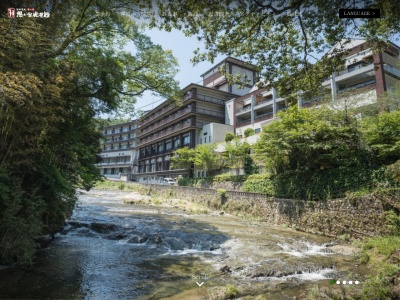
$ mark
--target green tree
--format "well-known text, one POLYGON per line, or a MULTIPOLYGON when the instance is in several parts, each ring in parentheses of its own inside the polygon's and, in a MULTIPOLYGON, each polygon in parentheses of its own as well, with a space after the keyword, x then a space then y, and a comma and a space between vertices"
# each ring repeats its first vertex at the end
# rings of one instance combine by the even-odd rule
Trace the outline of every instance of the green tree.
POLYGON ((36 249, 35 239, 44 234, 54 234, 72 211, 76 201, 75 188, 82 187, 88 189, 101 177, 95 165, 99 160, 99 141, 100 137, 98 117, 100 113, 116 111, 133 105, 136 97, 149 90, 174 99, 179 89, 173 77, 176 72, 176 61, 169 52, 152 43, 149 38, 140 33, 137 24, 128 16, 136 7, 124 1, 73 1, 68 2, 52 1, 34 6, 39 11, 50 11, 51 18, 6 18, 7 7, 26 7, 26 2, 15 2, 11 5, 1 2, 0 32, 3 37, 0 42, 0 147, 0 263, 30 262, 36 249), (131 42, 136 51, 133 55, 122 50, 126 42, 131 42))
POLYGON ((245 162, 250 150, 250 145, 246 142, 241 141, 240 139, 236 138, 225 146, 226 153, 227 165, 233 168, 235 168, 236 172, 237 177, 238 176, 240 172, 240 168, 244 167, 245 162))
POLYGON ((196 147, 195 154, 195 161, 194 159, 195 167, 206 171, 207 171, 207 175, 209 172, 218 168, 218 158, 217 154, 215 150, 215 145, 213 144, 201 144, 196 147))
POLYGON ((275 190, 280 196, 304 199, 325 199, 331 197, 343 197, 346 191, 359 189, 368 186, 371 181, 372 171, 375 165, 369 154, 361 145, 361 132, 357 118, 343 111, 336 111, 323 107, 319 108, 301 109, 292 106, 285 112, 279 113, 280 120, 264 127, 259 140, 254 146, 256 158, 264 162, 268 170, 275 175, 272 179, 276 185, 275 190))
POLYGON ((171 167, 174 169, 184 169, 188 171, 189 175, 189 177, 193 177, 193 172, 192 167, 195 161, 195 156, 196 154, 195 149, 185 147, 178 149, 173 152, 174 156, 171 159, 171 167))
POLYGON ((392 164, 400 159, 400 109, 390 112, 383 112, 378 115, 363 119, 362 125, 364 133, 364 137, 368 146, 377 158, 379 163, 387 165, 392 164))
POLYGON ((234 133, 228 132, 227 134, 226 132, 225 138, 225 142, 229 142, 233 140, 235 137, 234 133))
POLYGON ((248 128, 244 131, 244 135, 246 138, 255 134, 255 132, 253 128, 248 128))
MULTIPOLYGON (((205 43, 205 51, 196 50, 193 62, 208 60, 212 62, 221 53, 235 57, 239 57, 260 66, 261 76, 265 82, 274 82, 284 77, 287 80, 276 83, 280 94, 284 95, 298 90, 318 92, 321 81, 342 65, 340 56, 325 56, 315 64, 317 54, 325 53, 335 45, 339 47, 333 54, 341 52, 345 45, 340 41, 350 36, 364 36, 378 48, 386 47, 388 38, 394 37, 400 31, 400 20, 398 16, 398 2, 390 0, 336 0, 327 2, 323 0, 309 1, 304 0, 290 1, 263 1, 231 0, 222 1, 216 0, 205 1, 185 0, 169 1, 157 0, 157 10, 150 25, 169 31, 173 28, 181 30, 188 36, 195 35, 205 43), (381 18, 375 19, 359 19, 355 23, 353 19, 339 18, 338 12, 340 8, 380 8, 381 18), (382 40, 382 44, 376 42, 382 40)), ((229 79, 235 81, 236 75, 229 79)))

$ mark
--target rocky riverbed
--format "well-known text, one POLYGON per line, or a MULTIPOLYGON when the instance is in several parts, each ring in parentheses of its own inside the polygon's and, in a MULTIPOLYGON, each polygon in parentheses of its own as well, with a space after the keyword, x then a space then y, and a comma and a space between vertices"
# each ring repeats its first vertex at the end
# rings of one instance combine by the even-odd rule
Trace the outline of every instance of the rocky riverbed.
MULTIPOLYGON (((331 280, 362 281, 368 270, 356 264, 352 259, 353 247, 325 237, 311 235, 286 228, 271 227, 266 224, 237 218, 221 212, 209 211, 205 208, 193 207, 190 203, 177 199, 155 199, 132 192, 93 190, 89 192, 80 191, 80 201, 71 218, 62 232, 56 235, 55 241, 47 248, 40 250, 35 266, 29 269, 15 267, 0 269, 0 298, 6 299, 215 299, 230 296, 243 299, 308 299, 316 286, 339 291, 341 286, 329 284, 331 280)), ((360 287, 347 285, 348 293, 360 287)))

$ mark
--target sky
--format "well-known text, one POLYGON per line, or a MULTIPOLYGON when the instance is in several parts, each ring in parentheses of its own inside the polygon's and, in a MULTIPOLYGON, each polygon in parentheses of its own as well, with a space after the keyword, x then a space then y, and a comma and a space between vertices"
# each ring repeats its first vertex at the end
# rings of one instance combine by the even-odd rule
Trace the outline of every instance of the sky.
MULTIPOLYGON (((164 50, 171 50, 178 61, 179 65, 179 71, 175 77, 176 80, 179 81, 179 85, 182 89, 191 83, 202 84, 202 78, 200 75, 207 71, 213 66, 223 60, 227 56, 223 55, 217 56, 213 63, 207 62, 202 62, 194 66, 189 60, 195 55, 193 53, 196 48, 204 49, 204 44, 198 41, 196 37, 187 37, 181 32, 177 30, 173 30, 170 32, 161 31, 157 29, 153 29, 151 30, 145 30, 144 33, 152 39, 153 43, 161 45, 164 50)), ((150 92, 147 92, 143 97, 139 98, 136 104, 136 110, 146 110, 151 109, 161 103, 163 98, 152 96, 150 92)), ((131 50, 129 46, 125 49, 133 52, 133 47, 131 50)))

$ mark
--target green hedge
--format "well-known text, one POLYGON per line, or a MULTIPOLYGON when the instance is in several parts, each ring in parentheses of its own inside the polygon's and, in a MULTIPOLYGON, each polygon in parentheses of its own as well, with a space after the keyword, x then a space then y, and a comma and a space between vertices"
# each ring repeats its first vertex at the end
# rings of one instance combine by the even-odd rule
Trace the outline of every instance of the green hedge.
POLYGON ((246 192, 263 193, 264 193, 270 196, 274 196, 275 195, 275 191, 274 186, 272 181, 266 178, 265 179, 259 178, 248 178, 244 183, 242 187, 242 190, 246 192))
POLYGON ((247 178, 249 176, 245 175, 241 175, 237 176, 232 174, 227 173, 229 174, 224 174, 216 175, 213 180, 215 181, 213 182, 224 182, 228 181, 237 182, 244 182, 247 178))

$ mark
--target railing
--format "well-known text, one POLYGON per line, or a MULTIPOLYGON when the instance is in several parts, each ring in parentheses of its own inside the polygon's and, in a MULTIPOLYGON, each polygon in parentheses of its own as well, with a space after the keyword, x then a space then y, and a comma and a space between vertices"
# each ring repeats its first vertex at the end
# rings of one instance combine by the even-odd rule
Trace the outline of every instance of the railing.
POLYGON ((139 145, 142 145, 149 142, 159 139, 160 137, 164 137, 168 135, 176 132, 182 130, 180 129, 186 128, 191 126, 191 122, 190 120, 183 123, 175 125, 173 128, 166 129, 154 134, 151 136, 144 139, 139 142, 139 145))
POLYGON ((160 127, 175 120, 180 117, 193 111, 193 107, 186 107, 186 108, 174 114, 169 116, 168 118, 164 119, 159 122, 152 125, 142 131, 141 134, 144 134, 160 127))
POLYGON ((249 106, 247 107, 238 109, 236 112, 237 113, 239 113, 246 112, 251 110, 251 106, 249 106))
POLYGON ((376 83, 376 81, 374 78, 373 80, 367 81, 356 85, 350 86, 344 89, 340 90, 337 92, 338 94, 355 90, 356 89, 358 89, 376 83))
POLYGON ((260 106, 260 105, 268 103, 271 104, 273 103, 273 99, 266 99, 268 100, 264 100, 255 104, 255 107, 260 106))
POLYGON ((184 102, 188 100, 193 98, 194 99, 202 100, 208 102, 217 104, 221 105, 225 105, 225 101, 224 100, 209 96, 204 95, 197 93, 197 95, 193 95, 192 93, 188 93, 183 99, 183 103, 184 102))
POLYGON ((236 125, 241 125, 245 123, 251 123, 251 118, 250 118, 243 120, 236 123, 236 125))
POLYGON ((347 69, 335 72, 336 77, 337 76, 340 76, 346 74, 354 72, 360 69, 368 67, 374 64, 369 64, 363 65, 362 64, 355 66, 356 67, 349 69, 351 70, 347 69))
POLYGON ((210 110, 200 108, 196 108, 196 112, 202 114, 210 116, 214 116, 216 117, 223 118, 226 116, 223 113, 210 110))
POLYGON ((273 116, 273 112, 270 112, 266 113, 256 116, 255 119, 261 118, 267 116, 273 116))
POLYGON ((269 113, 262 114, 256 117, 255 118, 256 121, 260 121, 270 119, 274 118, 273 117, 273 112, 269 112, 269 113))
POLYGON ((178 106, 175 104, 171 104, 158 111, 152 115, 148 117, 145 118, 142 122, 142 126, 148 123, 162 115, 174 108, 178 106))

